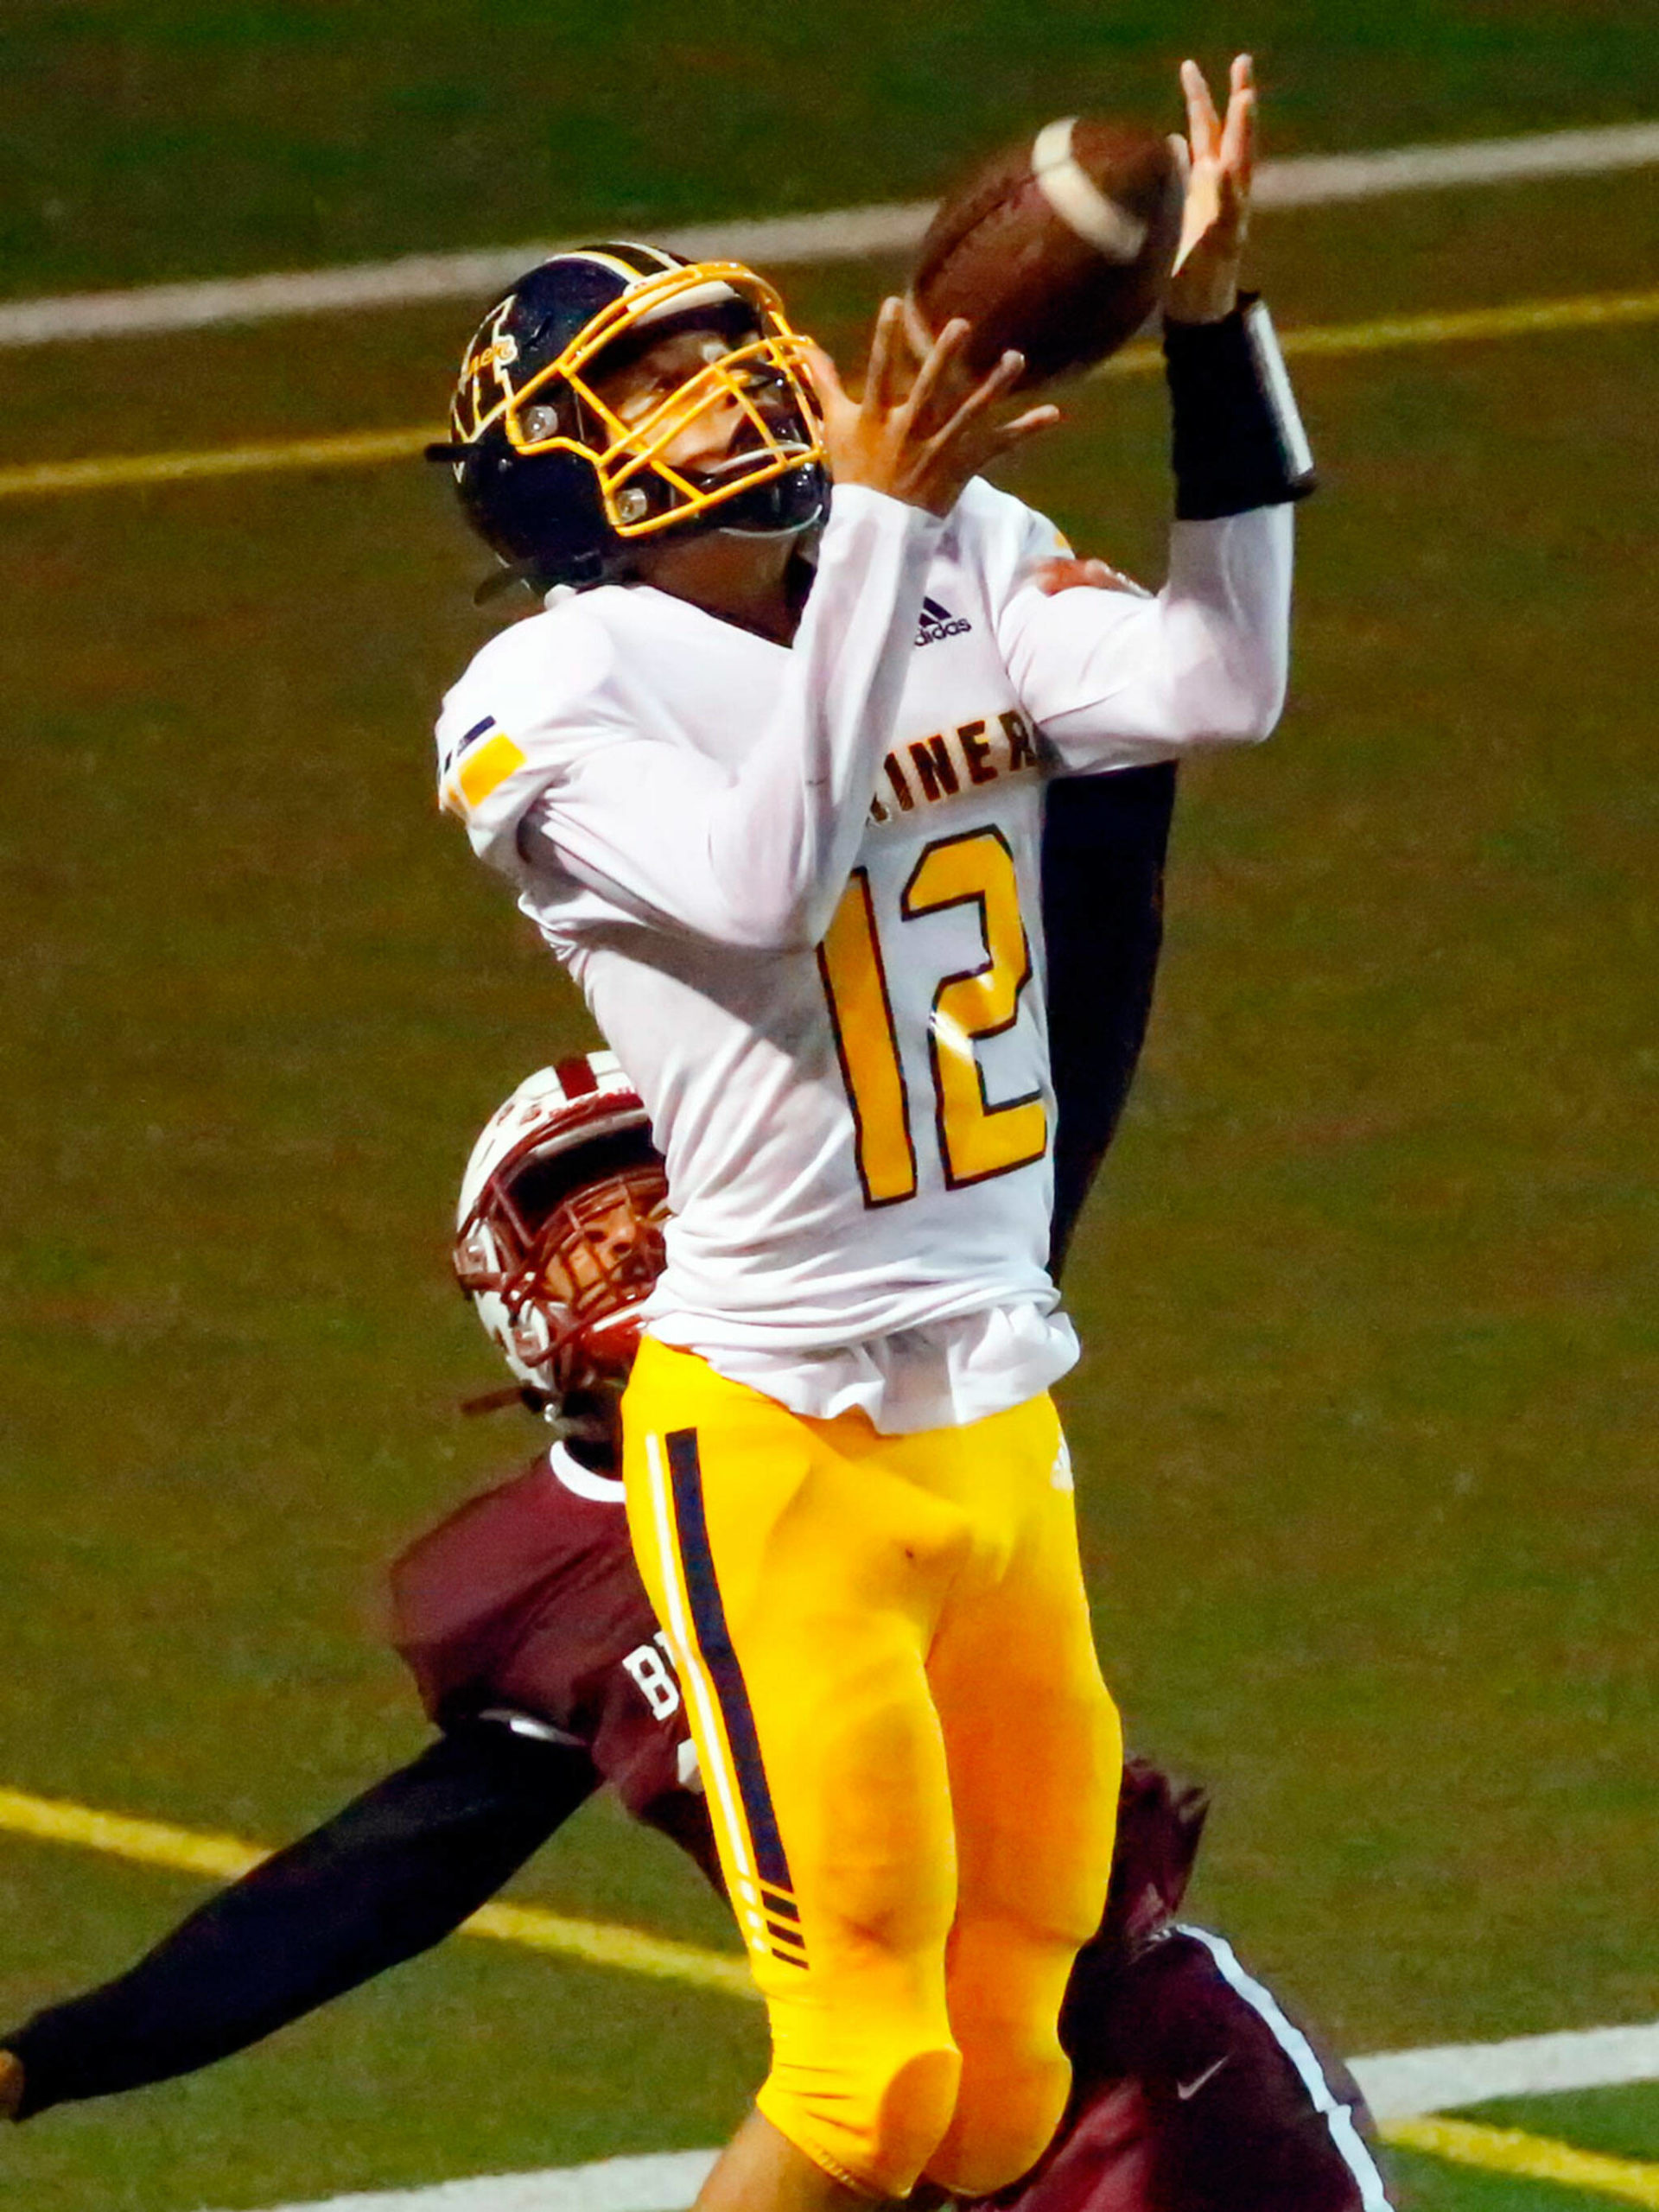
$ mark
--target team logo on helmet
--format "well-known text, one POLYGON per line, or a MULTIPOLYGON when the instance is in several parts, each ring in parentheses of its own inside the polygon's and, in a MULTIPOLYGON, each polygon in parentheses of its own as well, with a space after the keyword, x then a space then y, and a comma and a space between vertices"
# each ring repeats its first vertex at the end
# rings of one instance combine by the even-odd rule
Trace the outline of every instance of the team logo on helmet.
POLYGON ((516 302, 516 296, 511 295, 499 305, 477 335, 461 367, 451 413, 451 431, 458 444, 474 439, 482 425, 497 415, 512 398, 512 386, 503 373, 518 360, 518 340, 505 328, 516 302))

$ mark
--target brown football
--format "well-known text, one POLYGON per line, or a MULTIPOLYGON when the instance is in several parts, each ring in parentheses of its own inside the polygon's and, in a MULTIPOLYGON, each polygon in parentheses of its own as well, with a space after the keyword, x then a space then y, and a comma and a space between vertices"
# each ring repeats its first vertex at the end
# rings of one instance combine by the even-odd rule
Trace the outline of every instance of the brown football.
POLYGON ((914 335, 931 338, 955 316, 969 321, 969 365, 983 374, 1011 347, 1026 355, 1025 388, 1085 369, 1115 352, 1149 319, 1163 298, 1179 241, 1185 191, 1180 165, 1167 137, 1138 124, 1094 118, 1061 119, 988 159, 942 202, 923 241, 906 302, 914 335))

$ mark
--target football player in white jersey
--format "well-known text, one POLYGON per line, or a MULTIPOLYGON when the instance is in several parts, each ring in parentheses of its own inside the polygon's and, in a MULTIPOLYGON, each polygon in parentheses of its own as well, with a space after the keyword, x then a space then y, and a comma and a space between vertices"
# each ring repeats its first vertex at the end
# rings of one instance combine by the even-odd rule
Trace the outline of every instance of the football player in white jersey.
POLYGON ((486 645, 446 699, 438 728, 441 793, 574 976, 643 1095, 669 1167, 667 1258, 624 1408, 629 1519, 642 1574, 680 1666, 729 1891, 772 2016, 773 2063, 753 2113, 704 2187, 708 2212, 801 2212, 931 2183, 970 2196, 1010 2183, 1040 2155, 1067 2096, 1058 2003, 1109 1866, 1122 1738, 1095 1660, 1077 1551, 1069 1462, 1047 1389, 1076 1356, 1046 1267, 1052 1169, 1037 859, 1045 784, 1268 734, 1285 688, 1291 529, 1306 455, 1265 316, 1235 296, 1249 175, 1253 93, 1240 62, 1224 127, 1191 70, 1189 234, 1168 302, 1178 518, 1161 594, 1043 593, 1032 572, 1058 548, 1052 527, 973 471, 1054 417, 1042 407, 999 424, 1015 355, 955 408, 944 397, 964 332, 950 327, 912 377, 901 366, 900 307, 887 302, 858 404, 751 271, 626 244, 555 256, 495 306, 464 361, 447 451, 472 519, 546 607, 486 645))

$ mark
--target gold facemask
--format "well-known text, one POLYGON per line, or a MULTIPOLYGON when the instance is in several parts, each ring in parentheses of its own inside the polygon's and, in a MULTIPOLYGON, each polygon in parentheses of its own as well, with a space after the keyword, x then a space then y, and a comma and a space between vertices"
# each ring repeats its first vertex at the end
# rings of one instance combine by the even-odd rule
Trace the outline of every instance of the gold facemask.
MULTIPOLYGON (((628 292, 595 316, 555 360, 518 383, 516 340, 502 329, 514 302, 503 302, 463 366, 450 423, 456 446, 471 444, 499 422, 515 453, 526 457, 561 451, 583 455, 594 468, 607 523, 620 539, 642 538, 683 522, 823 458, 818 400, 804 368, 809 343, 787 323, 779 296, 763 280, 738 263, 702 261, 632 283, 628 292), (738 302, 750 310, 758 334, 695 371, 643 416, 626 422, 601 397, 588 372, 625 336, 648 336, 650 325, 692 312, 712 299, 725 308, 738 302), (729 402, 739 410, 741 446, 715 467, 701 472, 670 462, 666 454, 705 416, 729 402)), ((618 272, 633 279, 634 272, 618 261, 618 272)))

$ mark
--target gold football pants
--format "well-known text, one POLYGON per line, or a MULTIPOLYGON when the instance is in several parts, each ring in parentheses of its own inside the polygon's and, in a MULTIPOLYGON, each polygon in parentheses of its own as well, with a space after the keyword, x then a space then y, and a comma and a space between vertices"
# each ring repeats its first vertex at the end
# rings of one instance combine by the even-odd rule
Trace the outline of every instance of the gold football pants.
POLYGON ((630 1529, 645 1582, 677 1659, 730 1896, 771 2019, 773 2062, 758 2105, 784 2134, 830 2173, 874 2196, 903 2196, 923 2174, 958 2195, 980 2195, 1012 2181, 1040 2156, 1061 2114, 1070 2081, 1055 2023, 1074 1953, 1097 1924, 1107 1886, 1122 1756, 1119 1724, 1096 1662, 1078 1559, 1069 1464, 1054 1408, 1046 1395, 963 1427, 886 1438, 860 1414, 814 1421, 717 1374, 700 1357, 645 1340, 623 1404, 630 1529))

